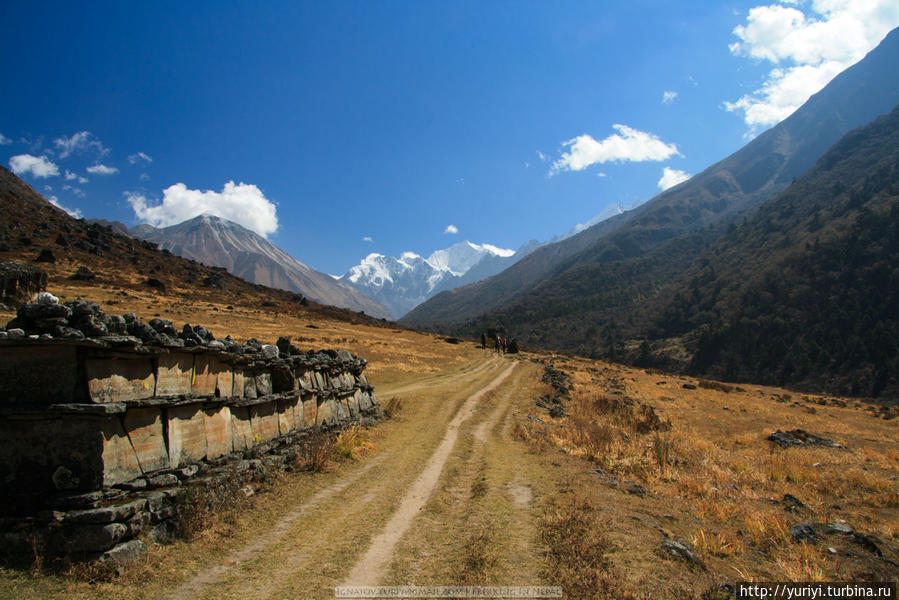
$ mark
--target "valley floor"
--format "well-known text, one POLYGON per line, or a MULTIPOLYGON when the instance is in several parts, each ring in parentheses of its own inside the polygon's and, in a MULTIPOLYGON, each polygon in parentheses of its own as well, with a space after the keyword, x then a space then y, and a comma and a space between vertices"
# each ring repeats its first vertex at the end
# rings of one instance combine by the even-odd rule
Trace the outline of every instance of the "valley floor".
MULTIPOLYGON (((207 325, 219 336, 256 337, 268 343, 286 334, 302 347, 344 347, 370 360, 368 373, 382 407, 391 406, 391 417, 359 434, 361 441, 349 457, 315 473, 295 471, 263 483, 242 509, 211 518, 192 538, 166 546, 150 544, 148 553, 117 576, 94 578, 83 567, 60 571, 45 567, 0 570, 0 596, 18 598, 333 598, 336 585, 561 585, 567 598, 714 598, 720 584, 742 580, 895 580, 899 561, 899 423, 856 401, 795 395, 786 391, 755 386, 729 386, 559 355, 531 354, 501 357, 466 342, 456 345, 434 336, 266 311, 251 306, 193 305, 186 300, 97 288, 88 297, 103 302, 107 312, 134 312, 207 325), (570 375, 573 388, 560 405, 568 415, 554 419, 534 402, 542 397, 551 406, 553 389, 541 380, 548 363, 570 375), (846 450, 822 447, 780 448, 765 439, 774 431, 800 428, 847 446, 846 450), (789 531, 798 523, 840 523, 861 535, 830 533, 818 525, 817 544, 797 544, 789 531), (665 540, 681 542, 694 553, 694 563, 662 551, 665 540)), ((83 291, 74 287, 53 290, 68 300, 83 291)))

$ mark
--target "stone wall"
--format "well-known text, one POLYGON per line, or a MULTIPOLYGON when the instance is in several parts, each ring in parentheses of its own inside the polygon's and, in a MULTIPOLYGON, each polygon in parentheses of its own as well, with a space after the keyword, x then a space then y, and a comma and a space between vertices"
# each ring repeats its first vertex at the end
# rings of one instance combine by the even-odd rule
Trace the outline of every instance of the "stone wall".
POLYGON ((12 307, 18 307, 30 301, 40 292, 46 289, 47 283, 47 275, 42 271, 31 266, 9 261, 0 261, 0 304, 12 307))
POLYGON ((142 532, 165 541, 176 528, 176 501, 189 487, 232 486, 246 482, 264 468, 294 464, 299 442, 311 432, 336 428, 378 416, 380 411, 371 386, 363 373, 366 361, 344 350, 301 353, 284 338, 278 346, 219 344, 151 346, 130 335, 114 335, 77 339, 28 334, 0 340, 0 480, 4 486, 0 545, 26 552, 37 543, 46 554, 120 560, 141 551, 144 543, 137 538, 142 532))

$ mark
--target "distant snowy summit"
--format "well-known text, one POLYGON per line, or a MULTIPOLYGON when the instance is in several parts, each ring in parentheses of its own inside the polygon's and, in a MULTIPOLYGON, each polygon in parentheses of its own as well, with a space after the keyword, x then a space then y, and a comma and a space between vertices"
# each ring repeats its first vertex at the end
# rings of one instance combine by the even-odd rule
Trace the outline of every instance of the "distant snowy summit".
POLYGON ((478 263, 484 256, 491 255, 506 258, 514 256, 516 251, 508 249, 503 249, 486 243, 479 245, 468 241, 464 241, 445 249, 435 251, 428 257, 427 262, 437 269, 449 272, 457 276, 463 275, 478 263))
POLYGON ((298 292, 318 302, 360 311, 379 318, 389 316, 386 308, 355 288, 309 267, 256 233, 232 221, 210 214, 203 214, 181 223, 163 228, 143 224, 129 230, 123 224, 109 224, 120 231, 124 229, 129 235, 158 244, 160 248, 207 265, 222 267, 235 275, 253 283, 298 292))
POLYGON ((440 292, 478 281, 496 274, 515 263, 539 245, 536 241, 528 242, 518 250, 504 249, 488 244, 476 244, 469 241, 464 241, 447 248, 435 251, 426 259, 412 252, 405 252, 398 258, 376 253, 369 254, 357 265, 353 267, 340 279, 385 306, 394 318, 399 318, 418 305, 440 292))

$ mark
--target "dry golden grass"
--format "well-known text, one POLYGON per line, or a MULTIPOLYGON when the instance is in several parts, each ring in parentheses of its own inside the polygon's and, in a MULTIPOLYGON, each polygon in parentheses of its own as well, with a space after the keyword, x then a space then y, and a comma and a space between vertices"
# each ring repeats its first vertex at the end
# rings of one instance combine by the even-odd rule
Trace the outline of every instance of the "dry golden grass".
MULTIPOLYGON (((140 276, 124 274, 117 277, 119 285, 107 284, 86 284, 69 280, 66 276, 78 266, 61 259, 57 264, 46 265, 49 275, 48 290, 64 301, 80 298, 96 301, 107 314, 134 313, 146 321, 156 316, 171 320, 179 328, 185 323, 205 325, 218 339, 229 335, 240 342, 255 338, 272 345, 281 336, 287 336, 302 349, 344 348, 367 359, 368 363, 366 374, 380 390, 394 383, 417 381, 422 377, 433 376, 470 361, 484 353, 472 344, 453 345, 444 342, 442 337, 371 323, 350 313, 339 318, 327 311, 280 302, 274 307, 262 307, 263 294, 234 297, 222 294, 222 299, 203 293, 203 301, 197 299, 196 291, 175 289, 163 295, 145 289, 140 284, 140 276)), ((16 315, 10 311, 0 311, 0 321, 5 322, 16 315)))
POLYGON ((367 430, 360 425, 356 424, 340 432, 337 437, 334 443, 334 452, 340 458, 346 460, 354 460, 358 461, 367 455, 374 453, 376 450, 375 444, 371 441, 367 430))
POLYGON ((581 599, 617 599, 622 600, 635 597, 607 556, 616 550, 614 543, 605 535, 597 522, 597 510, 586 498, 574 494, 569 496, 564 496, 548 505, 538 524, 540 537, 546 558, 546 568, 543 574, 548 583, 562 587, 566 598, 581 599))
MULTIPOLYGON (((742 384, 737 386, 668 375, 554 354, 555 367, 570 373, 575 387, 565 409, 571 416, 542 423, 519 419, 514 432, 540 455, 556 451, 585 460, 602 469, 601 481, 615 489, 622 489, 621 478, 635 479, 651 490, 652 501, 640 501, 659 512, 679 515, 670 533, 687 541, 713 572, 731 578, 806 580, 835 579, 894 572, 890 563, 848 542, 845 536, 827 536, 815 547, 794 542, 789 529, 799 522, 820 523, 843 521, 856 530, 882 540, 887 560, 898 558, 895 541, 899 525, 899 453, 894 444, 899 435, 896 421, 879 418, 880 412, 854 400, 796 395, 788 391, 742 384), (783 449, 766 440, 772 431, 800 428, 845 445, 849 450, 814 447, 783 449), (781 499, 788 493, 801 500, 805 507, 790 512, 781 499), (828 554, 826 548, 836 546, 837 555, 828 554), (805 409, 814 404, 814 413, 805 409)), ((631 580, 647 575, 643 567, 633 562, 631 580)), ((584 476, 579 487, 596 485, 595 477, 584 476)))
MULTIPOLYGON (((563 356, 532 355, 571 373, 574 385, 567 418, 552 420, 532 405, 544 391, 536 381, 522 383, 508 427, 515 441, 493 441, 484 464, 449 463, 443 477, 460 489, 443 491, 424 512, 431 526, 413 534, 396 568, 397 578, 416 571, 451 575, 467 564, 481 579, 521 584, 505 571, 512 565, 523 565, 526 573, 543 573, 545 583, 569 578, 567 597, 696 597, 719 581, 739 579, 852 579, 864 573, 886 577, 891 573, 869 553, 842 538, 828 537, 816 547, 795 544, 789 532, 793 523, 844 521, 858 531, 877 537, 891 561, 899 536, 899 460, 897 420, 885 420, 863 403, 744 384, 720 384, 563 356), (799 427, 846 445, 848 449, 774 447, 765 439, 771 432, 799 427), (685 540, 709 568, 708 574, 653 555, 663 537, 685 540), (530 509, 513 506, 504 495, 505 485, 524 472, 541 496, 530 509), (792 513, 780 503, 785 493, 797 496, 808 508, 792 513), (626 478, 638 481, 651 492, 645 498, 626 493, 626 478), (530 551, 530 539, 548 552, 539 556, 509 551, 518 543, 530 551), (453 533, 435 552, 431 532, 453 533), (837 546, 838 556, 826 554, 827 545, 837 546), (603 479, 593 473, 597 467, 608 473, 603 479)), ((200 569, 224 546, 237 545, 264 530, 289 503, 310 495, 312 482, 333 482, 371 451, 394 450, 402 468, 375 470, 377 495, 358 489, 339 517, 350 528, 357 517, 371 520, 339 540, 323 541, 310 556, 328 556, 320 565, 303 563, 305 578, 279 591, 286 595, 306 593, 310 585, 331 585, 345 559, 367 542, 371 529, 388 518, 395 498, 433 443, 430 427, 448 422, 454 407, 484 379, 478 366, 492 355, 469 344, 451 345, 438 337, 307 310, 285 303, 262 309, 258 297, 189 297, 189 290, 176 289, 163 297, 143 289, 136 281, 83 286, 63 277, 77 265, 61 264, 52 270, 49 290, 65 300, 82 297, 97 301, 109 313, 135 312, 145 320, 154 316, 208 326, 217 337, 256 338, 269 343, 286 334, 303 349, 343 347, 369 360, 367 374, 392 418, 373 431, 351 431, 322 445, 309 470, 275 484, 284 490, 254 495, 246 510, 201 526, 193 541, 169 549, 155 546, 116 581, 91 584, 65 577, 4 573, 0 593, 29 597, 129 597, 132 588, 146 586, 141 597, 150 597, 183 579, 185 569, 200 569), (398 449, 414 448, 406 457, 398 449)), ((296 552, 287 546, 276 555, 289 562, 296 552)), ((490 412, 493 400, 487 397, 481 418, 490 412)), ((236 579, 225 590, 243 590, 236 579)), ((475 442, 460 441, 459 452, 475 442)))

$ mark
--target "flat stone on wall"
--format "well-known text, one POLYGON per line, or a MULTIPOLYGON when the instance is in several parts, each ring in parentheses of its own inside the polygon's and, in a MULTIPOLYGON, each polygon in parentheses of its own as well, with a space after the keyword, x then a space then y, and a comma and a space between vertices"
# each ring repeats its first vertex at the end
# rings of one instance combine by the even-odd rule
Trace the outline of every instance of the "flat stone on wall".
POLYGON ((193 375, 194 355, 185 353, 162 354, 158 358, 155 391, 155 397, 169 397, 191 394, 191 380, 193 375))
POLYGON ((140 477, 143 473, 135 451, 124 428, 117 417, 100 420, 103 442, 102 458, 103 468, 103 484, 108 486, 140 477))
POLYGON ((110 358, 88 359, 84 361, 88 382, 88 389, 91 401, 100 403, 129 401, 147 399, 153 397, 155 392, 155 374, 151 357, 138 356, 133 358, 110 358))
POLYGON ((194 374, 191 389, 191 393, 195 396, 207 396, 228 397, 233 389, 233 373, 229 366, 216 356, 207 354, 196 354, 194 362, 194 374))
POLYGON ((234 450, 231 409, 225 406, 220 408, 209 408, 203 409, 206 444, 206 459, 214 459, 229 454, 234 450))
POLYGON ((250 407, 243 406, 239 407, 231 407, 232 429, 232 439, 234 451, 245 451, 250 449, 254 446, 252 425, 250 415, 250 407))
POLYGON ((279 436, 279 427, 277 411, 275 402, 266 402, 252 406, 250 411, 253 434, 253 438, 256 443, 269 441, 279 436))
POLYGON ((294 397, 282 400, 278 400, 277 407, 279 426, 279 434, 283 436, 296 429, 295 409, 299 401, 299 397, 294 397))
POLYGON ((137 455, 141 470, 145 472, 150 472, 170 467, 169 459, 164 436, 160 409, 155 407, 149 408, 143 408, 135 407, 127 411, 124 416, 124 426, 132 446, 137 455))
POLYGON ((199 461, 206 457, 206 416, 198 405, 189 405, 168 408, 168 442, 170 467, 175 468, 199 461))
POLYGON ((242 398, 246 397, 245 394, 246 380, 243 369, 235 367, 232 373, 232 391, 231 396, 234 398, 242 398))
POLYGON ((77 401, 78 373, 77 348, 73 346, 56 346, 37 345, 33 346, 10 346, 0 347, 0 377, 4 392, 0 397, 0 405, 14 405, 67 403, 77 401))
POLYGON ((256 394, 259 397, 266 396, 272 394, 272 379, 270 373, 267 372, 257 373, 254 377, 256 394))
POLYGON ((23 491, 52 492, 64 490, 94 490, 102 487, 104 470, 101 460, 104 442, 96 421, 82 418, 58 418, 44 419, 8 417, 0 420, 0 438, 5 441, 0 447, 0 471, 3 477, 4 488, 8 491, 23 491))

